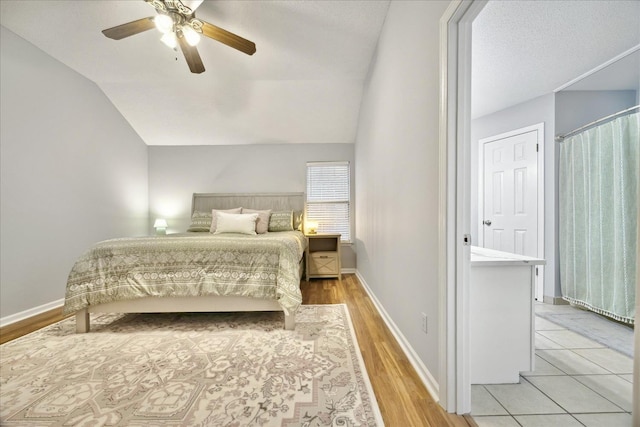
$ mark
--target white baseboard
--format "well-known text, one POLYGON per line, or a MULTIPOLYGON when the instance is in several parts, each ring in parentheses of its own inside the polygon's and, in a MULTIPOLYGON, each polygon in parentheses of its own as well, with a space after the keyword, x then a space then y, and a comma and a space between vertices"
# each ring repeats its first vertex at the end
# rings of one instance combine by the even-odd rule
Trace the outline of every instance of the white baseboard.
POLYGON ((43 313, 63 306, 64 302, 64 298, 58 300, 14 314, 0 318, 0 327, 4 327, 9 325, 29 318, 43 313))
POLYGON ((342 274, 356 274, 356 269, 354 268, 342 268, 341 271, 342 274))
POLYGON ((415 351, 395 324, 374 294, 360 273, 356 270, 356 275, 362 285, 374 304, 387 326, 398 342, 400 346, 430 394, 435 401, 439 402, 439 387, 438 383, 430 372, 418 356, 415 351))

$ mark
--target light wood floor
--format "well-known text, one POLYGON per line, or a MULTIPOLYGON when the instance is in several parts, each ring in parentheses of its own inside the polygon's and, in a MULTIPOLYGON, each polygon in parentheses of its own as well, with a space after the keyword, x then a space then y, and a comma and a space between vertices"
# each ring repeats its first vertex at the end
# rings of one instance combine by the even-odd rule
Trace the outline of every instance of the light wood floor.
MULTIPOLYGON (((446 413, 431 397, 395 339, 386 326, 366 292, 354 274, 343 276, 342 284, 337 280, 313 280, 301 283, 304 304, 346 304, 349 310, 363 358, 386 426, 391 427, 477 427, 471 416, 459 416, 446 413)), ((62 307, 0 329, 0 344, 11 340, 63 319, 62 307)))
POLYGON ((67 317, 62 315, 62 307, 60 307, 14 323, 6 326, 0 329, 0 344, 2 344, 59 321, 67 317))
POLYGON ((459 416, 447 413, 433 400, 399 345, 380 316, 368 295, 355 275, 343 275, 342 285, 338 280, 312 280, 301 284, 304 304, 346 304, 349 310, 363 358, 386 426, 391 427, 446 427, 453 426, 460 427, 477 426, 470 416, 459 416))

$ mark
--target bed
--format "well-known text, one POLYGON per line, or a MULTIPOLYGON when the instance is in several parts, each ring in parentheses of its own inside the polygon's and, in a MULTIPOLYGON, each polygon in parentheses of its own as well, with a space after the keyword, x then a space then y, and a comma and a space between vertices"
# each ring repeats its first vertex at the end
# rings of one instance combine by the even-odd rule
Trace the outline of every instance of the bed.
POLYGON ((300 280, 302 276, 306 238, 298 229, 304 207, 304 193, 219 194, 215 193, 193 193, 191 210, 192 223, 188 232, 169 235, 113 239, 97 243, 78 259, 71 270, 67 284, 64 309, 65 314, 76 313, 76 332, 89 332, 91 313, 213 312, 252 311, 284 311, 284 329, 293 329, 295 324, 295 311, 301 303, 300 280), (272 211, 273 229, 263 234, 251 235, 234 233, 212 234, 197 217, 215 209, 224 210, 238 207, 272 211))

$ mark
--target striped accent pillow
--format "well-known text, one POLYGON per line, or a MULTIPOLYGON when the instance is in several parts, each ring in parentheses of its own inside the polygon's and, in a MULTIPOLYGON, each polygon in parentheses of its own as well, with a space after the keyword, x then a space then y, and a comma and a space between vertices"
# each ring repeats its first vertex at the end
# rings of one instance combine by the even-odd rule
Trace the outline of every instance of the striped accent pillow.
POLYGON ((191 219, 191 223, 187 231, 192 232, 209 232, 211 227, 212 218, 212 214, 210 212, 206 212, 194 211, 191 219))
POLYGON ((275 211, 277 212, 272 212, 269 221, 268 231, 272 232, 285 231, 293 231, 293 211, 275 211))

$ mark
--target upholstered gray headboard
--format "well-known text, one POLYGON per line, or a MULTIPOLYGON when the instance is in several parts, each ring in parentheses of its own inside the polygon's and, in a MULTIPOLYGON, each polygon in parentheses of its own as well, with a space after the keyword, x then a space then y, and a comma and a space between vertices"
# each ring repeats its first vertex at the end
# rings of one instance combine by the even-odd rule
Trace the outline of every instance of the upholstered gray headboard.
POLYGON ((273 211, 290 210, 298 212, 304 211, 304 193, 193 193, 191 214, 195 211, 205 212, 209 212, 213 209, 227 209, 239 207, 262 210, 272 209, 273 211))

